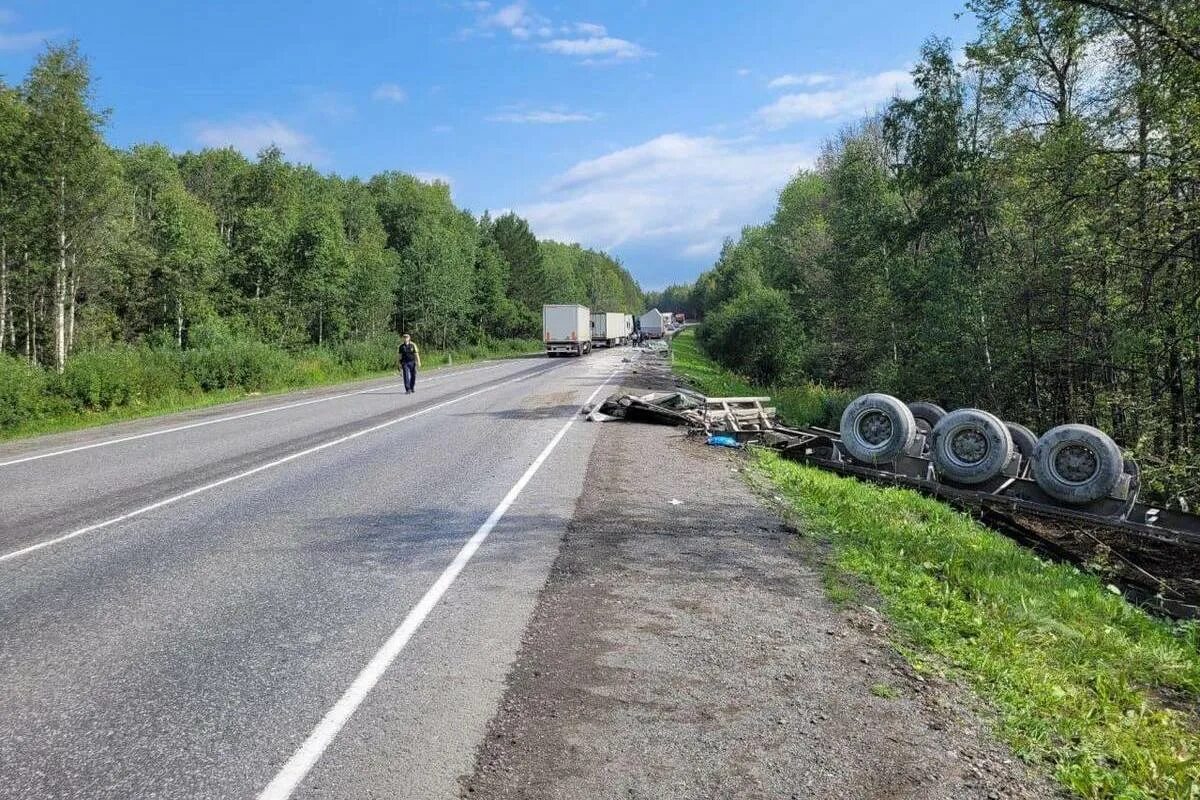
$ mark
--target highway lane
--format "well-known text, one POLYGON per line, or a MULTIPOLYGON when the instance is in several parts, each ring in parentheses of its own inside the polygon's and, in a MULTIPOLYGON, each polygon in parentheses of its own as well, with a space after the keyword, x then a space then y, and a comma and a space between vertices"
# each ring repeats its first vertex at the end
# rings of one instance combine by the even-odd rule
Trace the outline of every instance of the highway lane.
MULTIPOLYGON (((7 513, 0 527, 0 556, 53 540, 72 525, 102 523, 104 514, 134 512, 156 493, 223 480, 297 453, 306 454, 105 527, 0 561, 0 797, 255 797, 270 785, 273 797, 452 797, 502 690, 506 672, 579 493, 597 426, 565 424, 620 364, 621 351, 600 352, 583 360, 507 362, 492 370, 460 373, 413 396, 381 392, 337 399, 272 414, 0 467, 0 498, 7 513), (390 641, 394 647, 365 685, 364 670, 390 641), (462 559, 468 541, 480 545, 468 562, 462 559), (24 507, 26 490, 38 497, 38 508, 24 507), (412 636, 395 649, 397 630, 412 636), (52 480, 66 489, 38 486, 52 480)), ((24 447, 25 454, 63 448, 60 437, 41 450, 24 447)))
POLYGON ((6 494, 21 500, 0 522, 0 557, 65 529, 74 529, 222 477, 407 412, 415 412, 462 393, 547 368, 544 362, 518 359, 451 371, 435 371, 421 381, 419 394, 407 396, 393 378, 350 389, 330 390, 300 397, 280 397, 140 423, 0 446, 0 478, 6 494))

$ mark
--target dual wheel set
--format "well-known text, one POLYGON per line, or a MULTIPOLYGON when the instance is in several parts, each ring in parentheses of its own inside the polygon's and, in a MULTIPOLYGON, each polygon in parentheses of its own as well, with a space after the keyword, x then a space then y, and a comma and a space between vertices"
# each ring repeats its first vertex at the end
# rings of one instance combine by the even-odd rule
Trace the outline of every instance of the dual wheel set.
POLYGON ((1105 432, 1083 424, 1062 424, 1039 436, 1023 425, 1005 421, 986 411, 969 407, 949 412, 934 404, 923 402, 906 403, 888 394, 870 393, 858 397, 847 406, 841 418, 840 435, 843 448, 855 460, 873 465, 889 464, 906 455, 918 455, 931 460, 941 479, 972 486, 1005 475, 1024 478, 1030 474, 1044 493, 1062 503, 1077 505, 1095 502, 1113 493, 1124 473, 1137 474, 1136 464, 1124 458, 1119 447, 1105 432))

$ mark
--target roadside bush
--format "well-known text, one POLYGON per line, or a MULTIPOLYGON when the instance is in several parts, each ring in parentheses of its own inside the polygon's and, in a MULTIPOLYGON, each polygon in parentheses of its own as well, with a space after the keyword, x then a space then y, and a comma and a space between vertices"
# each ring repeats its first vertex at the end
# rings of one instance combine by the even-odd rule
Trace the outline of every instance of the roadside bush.
POLYGON ((343 342, 335 346, 332 351, 338 362, 354 374, 385 371, 395 366, 399 337, 392 335, 382 335, 367 340, 343 342))
POLYGON ((39 417, 46 412, 49 401, 46 391, 46 372, 22 360, 5 355, 0 355, 0 428, 11 426, 25 420, 39 417))
POLYGON ((65 371, 53 380, 52 389, 78 410, 104 411, 127 404, 136 396, 140 371, 136 349, 125 347, 79 353, 69 359, 65 371))
POLYGON ((700 340, 706 351, 724 366, 747 377, 754 383, 769 385, 785 382, 795 377, 799 363, 801 337, 786 295, 776 289, 758 288, 740 295, 709 315, 699 332, 700 340))
POLYGON ((259 342, 228 340, 215 342, 209 346, 185 351, 183 355, 184 372, 204 391, 237 388, 253 391, 260 391, 287 385, 289 376, 294 372, 294 362, 287 354, 270 346, 259 342))

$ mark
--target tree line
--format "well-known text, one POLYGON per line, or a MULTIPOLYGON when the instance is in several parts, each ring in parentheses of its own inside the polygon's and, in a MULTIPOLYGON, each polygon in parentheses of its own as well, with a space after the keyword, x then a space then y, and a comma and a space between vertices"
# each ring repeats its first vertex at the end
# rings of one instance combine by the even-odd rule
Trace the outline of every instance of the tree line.
POLYGON ((365 179, 342 177, 288 162, 276 147, 266 148, 252 161, 231 148, 177 154, 156 143, 116 149, 102 135, 109 114, 95 107, 89 65, 75 44, 47 48, 19 85, 0 84, 0 354, 63 372, 76 353, 129 344, 187 349, 202 332, 213 331, 291 351, 373 339, 404 329, 434 347, 540 335, 540 306, 545 302, 580 302, 596 308, 635 311, 643 305, 641 289, 625 268, 608 254, 538 238, 517 214, 477 217, 453 204, 448 185, 390 171, 365 179))
POLYGON ((815 168, 795 175, 782 191, 773 218, 726 243, 716 264, 692 285, 669 288, 679 307, 707 318, 701 333, 715 356, 763 383, 812 380, 845 387, 888 391, 909 400, 934 400, 948 407, 979 406, 1042 430, 1065 421, 1095 423, 1135 453, 1161 491, 1197 495, 1200 488, 1200 5, 1182 0, 971 0, 980 30, 961 61, 948 41, 929 40, 913 73, 915 93, 828 141, 815 168))

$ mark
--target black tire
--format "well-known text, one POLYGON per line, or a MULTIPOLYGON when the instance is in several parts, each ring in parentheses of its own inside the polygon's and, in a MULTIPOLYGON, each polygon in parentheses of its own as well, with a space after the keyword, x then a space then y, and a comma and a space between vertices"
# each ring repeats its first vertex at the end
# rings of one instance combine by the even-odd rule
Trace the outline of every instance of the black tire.
POLYGON ((1000 475, 1014 453, 1014 444, 1008 429, 1002 421, 994 415, 978 409, 964 408, 947 414, 932 430, 929 442, 931 457, 940 474, 956 483, 977 484, 1000 475))
POLYGON ((907 404, 915 419, 919 432, 928 435, 936 424, 948 413, 945 409, 933 403, 922 401, 916 401, 907 404))
POLYGON ((1005 422, 1017 452, 1027 461, 1032 459, 1038 438, 1032 430, 1022 424, 1013 422, 1005 422))
POLYGON ((1090 503, 1108 496, 1125 470, 1125 461, 1119 447, 1107 434, 1093 427, 1079 424, 1068 424, 1055 427, 1039 438, 1033 459, 1033 475, 1040 488, 1049 496, 1064 503, 1075 505, 1090 503))
POLYGON ((889 395, 878 393, 870 393, 858 397, 847 406, 841 417, 840 430, 843 447, 856 460, 872 464, 889 463, 894 461, 914 442, 917 432, 916 422, 911 412, 903 402, 889 395))

